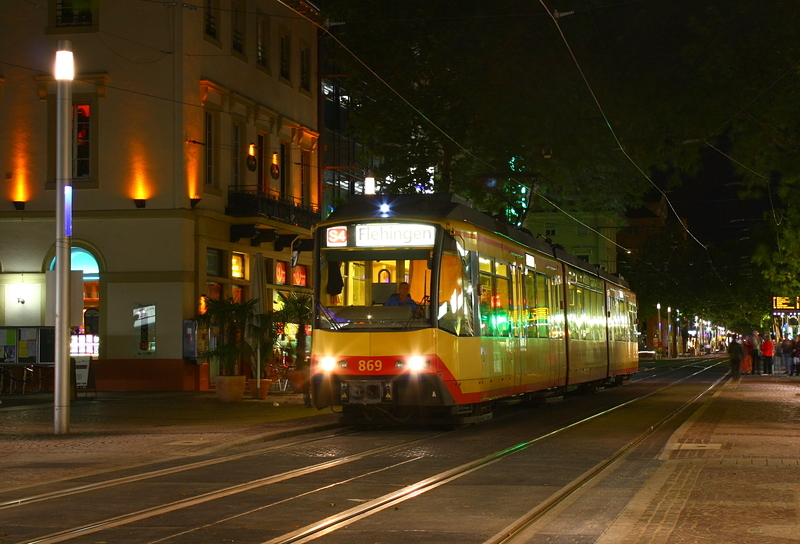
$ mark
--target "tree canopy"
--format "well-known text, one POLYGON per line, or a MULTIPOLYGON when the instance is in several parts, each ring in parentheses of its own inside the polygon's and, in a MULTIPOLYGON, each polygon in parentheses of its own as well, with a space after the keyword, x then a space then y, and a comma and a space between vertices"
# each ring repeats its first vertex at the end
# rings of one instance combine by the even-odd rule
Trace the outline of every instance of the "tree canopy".
MULTIPOLYGON (((720 275, 701 295, 708 301, 730 301, 734 295, 724 285, 742 281, 735 266, 725 266, 725 247, 754 261, 759 285, 778 294, 800 294, 797 271, 800 249, 798 131, 800 127, 800 20, 800 12, 790 0, 750 2, 672 0, 668 2, 623 2, 599 0, 543 2, 559 17, 551 17, 541 2, 463 0, 457 3, 428 0, 354 3, 346 0, 325 0, 320 3, 329 19, 345 23, 333 30, 346 49, 334 43, 329 46, 352 91, 351 131, 377 160, 375 170, 393 192, 452 191, 479 198, 484 210, 497 211, 507 202, 482 183, 485 178, 497 179, 497 189, 513 200, 522 197, 522 187, 571 210, 620 210, 640 204, 643 194, 655 184, 669 196, 702 246, 690 236, 687 240, 720 275), (736 243, 736 230, 723 228, 738 219, 750 221, 762 231, 751 247, 736 243), (697 191, 712 194, 704 208, 695 205, 697 191), (743 209, 730 205, 728 198, 746 201, 743 209), (705 233, 706 222, 721 226, 705 233), (724 168, 708 167, 722 160, 724 168), (731 217, 733 207, 743 217, 731 217)), ((552 212, 546 200, 534 198, 533 204, 552 212)), ((635 285, 641 296, 652 286, 635 285)))

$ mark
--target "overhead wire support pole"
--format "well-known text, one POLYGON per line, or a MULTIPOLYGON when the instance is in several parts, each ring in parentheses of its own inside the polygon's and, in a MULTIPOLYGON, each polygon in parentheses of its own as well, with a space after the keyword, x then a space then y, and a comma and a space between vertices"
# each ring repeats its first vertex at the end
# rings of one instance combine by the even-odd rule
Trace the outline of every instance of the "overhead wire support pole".
POLYGON ((54 434, 69 434, 71 390, 70 389, 69 281, 71 268, 72 202, 72 82, 74 75, 74 67, 71 42, 67 40, 59 40, 56 56, 55 77, 57 84, 56 161, 56 235, 55 240, 56 262, 55 313, 55 373, 54 396, 54 434))

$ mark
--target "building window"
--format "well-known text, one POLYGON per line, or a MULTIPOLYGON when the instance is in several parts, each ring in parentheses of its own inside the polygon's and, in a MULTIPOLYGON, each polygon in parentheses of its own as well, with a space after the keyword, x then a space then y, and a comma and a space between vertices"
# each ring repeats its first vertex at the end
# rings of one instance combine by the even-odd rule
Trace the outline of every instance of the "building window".
POLYGON ((88 26, 93 26, 93 4, 95 3, 90 0, 58 0, 56 3, 56 26, 61 27, 88 26))
POLYGON ((205 114, 205 185, 209 186, 213 186, 215 183, 214 168, 215 170, 214 151, 215 140, 214 133, 214 118, 213 113, 207 111, 205 114))
POLYGON ((74 104, 72 110, 72 178, 76 180, 81 180, 90 179, 92 171, 91 165, 92 161, 91 116, 92 109, 91 104, 74 104))
POLYGON ((231 185, 236 186, 240 185, 241 161, 241 144, 243 128, 240 124, 235 122, 232 126, 231 140, 232 158, 231 185))
POLYGON ((233 253, 231 257, 231 277, 235 279, 245 279, 245 258, 244 254, 238 253, 233 253))
POLYGON ((275 264, 275 273, 274 282, 275 284, 284 285, 287 283, 287 276, 288 262, 278 261, 275 264))
POLYGON ((549 237, 552 236, 556 236, 557 234, 557 229, 555 224, 551 224, 547 223, 549 224, 545 224, 545 235, 549 237))
POLYGON ((244 56, 245 30, 245 10, 242 4, 237 2, 232 3, 231 18, 231 25, 232 31, 231 38, 232 48, 234 52, 244 56))
POLYGON ((257 20, 256 40, 257 44, 257 65, 258 65, 264 68, 269 68, 269 19, 260 15, 257 20))
POLYGON ((257 137, 257 173, 258 195, 265 195, 268 193, 269 181, 267 177, 269 170, 269 165, 267 161, 269 157, 267 147, 267 136, 263 133, 259 133, 257 137))
POLYGON ((307 267, 304 265, 298 265, 293 268, 293 279, 292 284, 296 286, 300 286, 304 287, 307 286, 307 276, 308 278, 307 267))
POLYGON ((210 276, 221 277, 223 276, 222 268, 223 254, 221 250, 208 248, 207 250, 206 267, 206 275, 210 276))
POLYGON ((284 29, 282 29, 280 35, 280 77, 287 80, 291 80, 291 35, 284 29))
POLYGON ((306 150, 301 150, 301 200, 304 205, 311 205, 311 152, 306 150))
POLYGON ((204 35, 207 37, 217 41, 219 40, 219 0, 204 0, 204 35))
POLYGON ((311 48, 305 45, 301 48, 300 55, 300 64, 301 68, 300 75, 300 85, 301 89, 311 92, 311 48))
POLYGON ((288 164, 288 150, 289 152, 288 144, 281 142, 280 147, 280 164, 281 166, 279 171, 280 185, 280 198, 286 198, 289 196, 289 178, 286 166, 288 164))

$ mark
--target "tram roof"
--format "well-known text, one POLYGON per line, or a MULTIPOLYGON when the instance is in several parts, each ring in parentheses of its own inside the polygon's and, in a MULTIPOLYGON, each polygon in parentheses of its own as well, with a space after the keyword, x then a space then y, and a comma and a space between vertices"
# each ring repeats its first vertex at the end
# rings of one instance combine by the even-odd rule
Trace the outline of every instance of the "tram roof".
POLYGON ((559 260, 577 268, 599 276, 611 282, 626 287, 630 287, 626 281, 597 266, 575 256, 530 234, 530 232, 499 221, 489 215, 474 208, 472 200, 453 193, 434 193, 430 194, 402 194, 352 195, 346 203, 337 206, 325 222, 349 221, 361 219, 449 219, 463 221, 498 234, 521 244, 552 255, 559 260), (386 214, 379 210, 382 204, 389 204, 389 210, 386 214))

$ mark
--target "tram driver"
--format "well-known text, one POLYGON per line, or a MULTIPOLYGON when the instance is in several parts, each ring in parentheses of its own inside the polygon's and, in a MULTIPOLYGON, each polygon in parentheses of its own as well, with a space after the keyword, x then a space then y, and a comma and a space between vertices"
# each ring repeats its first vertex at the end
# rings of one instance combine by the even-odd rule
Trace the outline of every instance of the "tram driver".
POLYGON ((408 282, 401 282, 398 287, 398 293, 391 294, 384 306, 409 306, 415 314, 419 313, 420 307, 413 299, 410 294, 410 286, 408 282))

